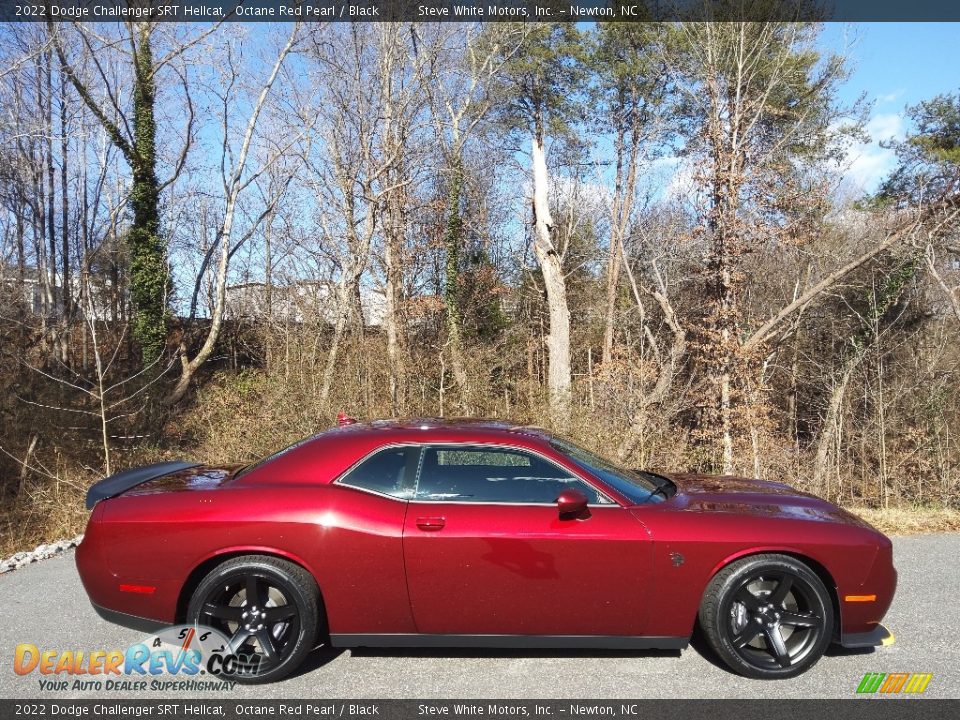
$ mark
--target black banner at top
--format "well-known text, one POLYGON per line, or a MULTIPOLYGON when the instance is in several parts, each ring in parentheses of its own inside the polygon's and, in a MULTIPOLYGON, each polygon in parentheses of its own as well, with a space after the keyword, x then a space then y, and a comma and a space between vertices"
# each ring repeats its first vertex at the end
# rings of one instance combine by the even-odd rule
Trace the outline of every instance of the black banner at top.
POLYGON ((694 20, 809 20, 849 22, 858 21, 960 21, 960 0, 499 0, 0 0, 0 22, 84 21, 88 22, 149 20, 173 22, 275 22, 279 21, 336 22, 393 21, 486 22, 578 22, 607 21, 632 22, 694 20))

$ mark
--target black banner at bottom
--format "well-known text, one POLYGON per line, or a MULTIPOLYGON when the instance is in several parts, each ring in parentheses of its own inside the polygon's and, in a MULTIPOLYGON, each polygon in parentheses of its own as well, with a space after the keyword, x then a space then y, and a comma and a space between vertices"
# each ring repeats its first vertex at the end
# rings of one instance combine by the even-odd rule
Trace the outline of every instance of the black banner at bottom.
POLYGON ((19 700, 0 699, 0 717, 63 720, 71 718, 140 718, 189 719, 252 718, 343 719, 380 718, 391 720, 422 720, 426 718, 492 718, 503 720, 518 718, 564 719, 569 718, 611 718, 617 720, 692 720, 708 716, 712 720, 768 720, 773 717, 795 720, 820 720, 842 713, 845 720, 935 720, 960 717, 960 700, 888 698, 875 697, 870 699, 831 700, 630 700, 354 700, 302 699, 280 700, 19 700))

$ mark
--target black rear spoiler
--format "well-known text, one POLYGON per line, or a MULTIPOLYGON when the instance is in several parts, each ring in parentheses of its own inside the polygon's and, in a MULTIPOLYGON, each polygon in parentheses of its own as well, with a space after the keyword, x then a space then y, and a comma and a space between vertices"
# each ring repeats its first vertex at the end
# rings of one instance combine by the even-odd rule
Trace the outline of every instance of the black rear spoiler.
POLYGON ((86 509, 92 509, 99 501, 119 495, 136 486, 171 473, 198 466, 198 463, 182 461, 169 461, 144 466, 123 471, 110 476, 94 484, 89 490, 86 497, 86 509))

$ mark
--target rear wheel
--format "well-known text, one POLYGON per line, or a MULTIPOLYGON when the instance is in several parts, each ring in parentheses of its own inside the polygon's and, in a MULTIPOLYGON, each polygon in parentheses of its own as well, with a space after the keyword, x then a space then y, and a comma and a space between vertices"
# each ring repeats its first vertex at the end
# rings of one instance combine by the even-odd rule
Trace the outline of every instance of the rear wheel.
POLYGON ((216 628, 229 640, 221 658, 232 656, 241 671, 230 675, 229 679, 247 683, 271 682, 287 676, 301 664, 314 645, 320 625, 319 592, 313 577, 298 565, 269 556, 249 555, 224 562, 203 579, 192 596, 187 613, 188 622, 216 628))
POLYGON ((757 555, 738 561, 721 570, 708 585, 699 614, 701 625, 710 645, 731 669, 744 676, 761 679, 787 678, 803 673, 818 661, 831 641, 834 618, 832 601, 824 584, 808 566, 793 557, 778 555, 757 555))

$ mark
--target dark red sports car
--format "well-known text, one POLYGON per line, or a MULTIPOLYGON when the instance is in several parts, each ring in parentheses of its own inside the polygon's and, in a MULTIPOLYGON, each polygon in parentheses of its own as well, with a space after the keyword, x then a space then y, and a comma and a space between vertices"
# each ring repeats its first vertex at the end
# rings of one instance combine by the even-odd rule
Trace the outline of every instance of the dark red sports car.
POLYGON ((755 678, 793 677, 812 666, 832 641, 851 648, 879 645, 890 635, 880 623, 893 598, 896 582, 890 540, 861 520, 823 500, 778 483, 730 477, 656 474, 623 469, 543 430, 498 422, 415 420, 348 424, 312 437, 248 467, 171 462, 126 471, 95 484, 87 498, 93 513, 75 559, 85 588, 101 616, 142 630, 179 622, 214 627, 229 638, 229 649, 259 662, 246 681, 267 682, 290 674, 319 643, 335 647, 398 646, 684 649, 698 620, 712 649, 736 672, 755 678))

